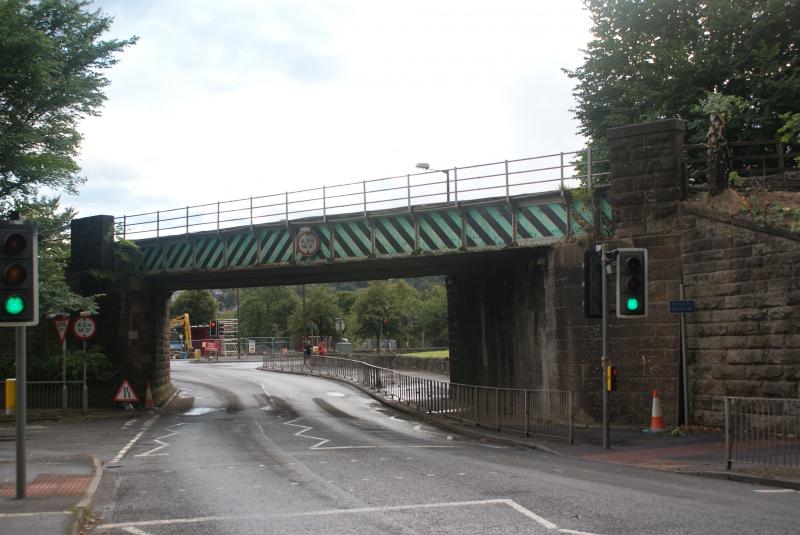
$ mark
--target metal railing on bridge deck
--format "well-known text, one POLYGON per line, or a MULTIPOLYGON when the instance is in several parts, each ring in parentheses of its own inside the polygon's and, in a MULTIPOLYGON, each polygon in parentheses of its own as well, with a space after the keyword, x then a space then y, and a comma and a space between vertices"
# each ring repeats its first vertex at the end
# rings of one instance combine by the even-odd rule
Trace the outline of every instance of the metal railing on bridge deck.
POLYGON ((730 469, 732 462, 787 467, 800 467, 800 399, 725 397, 725 457, 726 467, 730 469))
POLYGON ((573 443, 572 391, 532 390, 476 386, 426 379, 375 366, 356 360, 328 356, 280 355, 271 354, 263 357, 262 364, 265 369, 288 371, 323 377, 334 377, 355 382, 405 404, 409 407, 436 417, 455 420, 498 431, 510 432, 524 436, 537 436, 564 440, 573 443))
POLYGON ((348 214, 366 214, 371 211, 411 207, 434 203, 449 203, 456 205, 461 202, 545 192, 577 187, 607 180, 609 174, 605 148, 595 149, 593 153, 591 148, 580 151, 564 152, 533 157, 416 173, 246 198, 115 217, 116 232, 121 238, 140 239, 271 223, 286 223, 298 219, 326 221, 329 216, 348 214))

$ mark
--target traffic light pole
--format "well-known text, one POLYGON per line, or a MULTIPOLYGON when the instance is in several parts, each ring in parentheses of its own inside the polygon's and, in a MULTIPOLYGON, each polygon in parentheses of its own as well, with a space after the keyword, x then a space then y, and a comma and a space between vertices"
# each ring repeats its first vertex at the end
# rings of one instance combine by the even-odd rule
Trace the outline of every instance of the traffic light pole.
POLYGON ((608 351, 608 316, 609 306, 608 283, 607 271, 606 244, 601 244, 600 249, 602 272, 601 282, 602 290, 602 356, 601 360, 602 376, 601 384, 602 390, 603 414, 603 449, 609 449, 610 432, 609 413, 609 394, 606 382, 609 364, 608 351))
POLYGON ((24 499, 26 495, 26 421, 27 417, 26 374, 26 327, 15 327, 16 369, 16 495, 17 499, 24 499))

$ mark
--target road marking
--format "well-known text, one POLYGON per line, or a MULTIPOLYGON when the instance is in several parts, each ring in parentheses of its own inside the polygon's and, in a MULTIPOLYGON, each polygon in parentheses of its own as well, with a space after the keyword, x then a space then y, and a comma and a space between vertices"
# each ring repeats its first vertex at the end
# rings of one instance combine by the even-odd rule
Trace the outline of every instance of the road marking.
POLYGON ((753 492, 762 493, 792 493, 796 492, 795 490, 791 489, 756 489, 758 490, 753 490, 753 492))
POLYGON ((172 429, 173 427, 177 427, 186 424, 183 422, 174 425, 166 427, 167 430, 171 430, 172 432, 154 439, 154 443, 155 442, 159 444, 156 448, 140 454, 135 455, 135 457, 140 457, 163 456, 169 455, 169 452, 159 453, 154 453, 156 452, 169 446, 170 446, 170 443, 163 442, 161 439, 167 438, 178 434, 178 431, 172 429))
POLYGON ((67 515, 71 515, 74 513, 70 511, 51 511, 47 512, 41 512, 19 513, 0 513, 0 518, 22 518, 29 517, 50 516, 67 515))
MULTIPOLYGON (((302 429, 293 435, 319 441, 308 448, 311 450, 339 450, 362 449, 443 449, 459 448, 457 446, 431 445, 381 445, 337 446, 323 446, 331 440, 321 437, 313 436, 305 433, 314 429, 312 426, 307 426, 294 423, 303 418, 297 418, 284 423, 284 425, 301 428, 302 429)), ((259 423, 262 433, 265 432, 259 423)))
POLYGON ((138 419, 139 418, 134 418, 132 419, 131 419, 124 424, 123 425, 121 429, 126 429, 135 423, 138 419))
POLYGON ((511 499, 490 499, 486 500, 388 506, 310 511, 269 515, 241 515, 211 516, 162 520, 151 520, 119 523, 103 524, 96 526, 96 531, 107 531, 132 527, 142 527, 171 526, 175 525, 233 520, 249 520, 258 519, 336 516, 355 514, 384 513, 388 512, 465 507, 489 505, 502 505, 508 507, 532 520, 544 528, 574 535, 595 535, 591 533, 560 528, 552 522, 536 514, 511 499))
POLYGON ((150 535, 149 533, 132 526, 131 527, 123 528, 123 531, 135 535, 150 535))
POLYGON ((327 395, 334 397, 345 397, 345 394, 344 394, 340 392, 328 392, 327 395))
POLYGON ((140 432, 125 446, 118 453, 107 465, 107 467, 111 467, 118 466, 118 464, 124 456, 143 435, 155 422, 159 418, 159 414, 155 414, 142 424, 140 432))

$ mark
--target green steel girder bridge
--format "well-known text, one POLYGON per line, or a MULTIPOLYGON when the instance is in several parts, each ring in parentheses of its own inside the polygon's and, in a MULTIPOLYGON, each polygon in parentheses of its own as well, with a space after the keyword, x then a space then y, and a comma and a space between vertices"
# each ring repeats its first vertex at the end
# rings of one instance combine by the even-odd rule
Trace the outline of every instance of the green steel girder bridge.
POLYGON ((135 240, 142 252, 138 270, 170 289, 224 287, 425 275, 443 273, 474 255, 546 246, 574 237, 591 234, 597 217, 610 222, 611 209, 600 187, 587 193, 585 186, 608 174, 606 161, 592 161, 587 148, 590 172, 580 176, 574 163, 581 155, 578 151, 405 175, 263 196, 115 218, 117 237, 135 240))

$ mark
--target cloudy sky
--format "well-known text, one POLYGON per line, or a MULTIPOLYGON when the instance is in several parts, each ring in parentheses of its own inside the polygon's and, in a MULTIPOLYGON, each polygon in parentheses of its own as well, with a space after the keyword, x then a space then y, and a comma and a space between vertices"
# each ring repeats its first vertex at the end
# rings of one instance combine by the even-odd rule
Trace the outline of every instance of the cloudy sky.
POLYGON ((111 82, 102 116, 83 121, 82 169, 87 180, 79 196, 63 198, 83 215, 108 214, 117 216, 414 172, 417 161, 445 168, 580 149, 583 143, 570 112, 572 83, 560 69, 579 66, 591 25, 580 1, 358 0, 97 0, 94 5, 115 17, 111 37, 139 36, 139 42, 120 55, 120 62, 108 72, 111 82))

